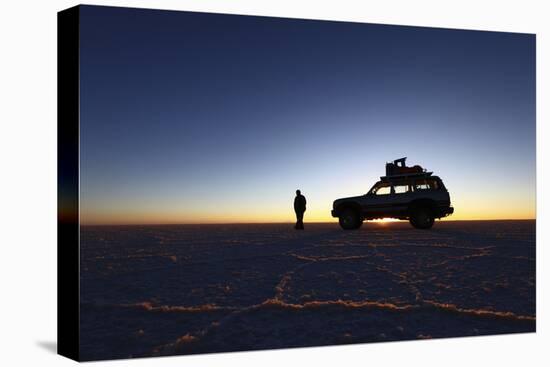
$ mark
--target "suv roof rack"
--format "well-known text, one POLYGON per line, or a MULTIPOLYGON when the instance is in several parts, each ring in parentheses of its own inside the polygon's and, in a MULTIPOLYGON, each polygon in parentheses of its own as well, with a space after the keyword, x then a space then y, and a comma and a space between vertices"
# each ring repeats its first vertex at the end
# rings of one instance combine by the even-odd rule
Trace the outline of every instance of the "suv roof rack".
POLYGON ((432 172, 423 172, 419 173, 409 173, 399 174, 388 176, 380 176, 381 181, 387 182, 392 181, 404 179, 415 178, 424 178, 429 177, 434 173, 432 172))

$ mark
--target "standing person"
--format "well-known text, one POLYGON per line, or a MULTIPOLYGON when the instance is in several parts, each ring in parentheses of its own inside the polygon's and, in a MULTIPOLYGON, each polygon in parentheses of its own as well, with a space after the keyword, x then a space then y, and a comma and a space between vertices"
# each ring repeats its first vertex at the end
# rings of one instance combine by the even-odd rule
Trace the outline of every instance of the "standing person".
POLYGON ((306 198, 302 195, 300 190, 296 190, 296 196, 294 202, 294 208, 296 215, 297 221, 295 227, 295 229, 302 230, 304 229, 303 220, 304 213, 306 210, 306 198))

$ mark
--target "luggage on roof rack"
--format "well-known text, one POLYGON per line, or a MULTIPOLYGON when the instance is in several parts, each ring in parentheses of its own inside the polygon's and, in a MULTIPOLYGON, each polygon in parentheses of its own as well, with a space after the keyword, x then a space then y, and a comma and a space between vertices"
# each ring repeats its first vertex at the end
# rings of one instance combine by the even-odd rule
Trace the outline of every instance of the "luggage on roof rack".
POLYGON ((392 162, 386 164, 386 177, 390 177, 408 175, 419 175, 426 174, 426 170, 419 165, 408 167, 405 162, 407 157, 402 157, 404 158, 397 159, 392 162))

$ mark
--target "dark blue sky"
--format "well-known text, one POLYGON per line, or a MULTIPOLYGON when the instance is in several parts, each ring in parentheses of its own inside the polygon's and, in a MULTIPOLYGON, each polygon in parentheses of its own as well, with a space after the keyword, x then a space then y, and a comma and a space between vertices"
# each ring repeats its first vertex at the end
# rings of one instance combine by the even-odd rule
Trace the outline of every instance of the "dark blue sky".
POLYGON ((298 187, 308 196, 310 220, 329 220, 331 202, 338 197, 365 193, 384 171, 384 162, 407 155, 411 164, 421 164, 439 174, 446 182, 457 210, 455 218, 534 218, 535 198, 535 35, 240 16, 83 6, 81 10, 81 174, 83 222, 190 222, 291 221, 293 192, 298 187))

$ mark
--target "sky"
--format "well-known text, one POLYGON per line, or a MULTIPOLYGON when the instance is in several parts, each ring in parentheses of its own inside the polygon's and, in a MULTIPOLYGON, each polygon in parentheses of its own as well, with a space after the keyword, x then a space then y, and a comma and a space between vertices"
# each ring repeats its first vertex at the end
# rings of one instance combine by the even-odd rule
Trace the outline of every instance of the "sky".
POLYGON ((448 219, 535 219, 535 36, 527 34, 471 31, 385 25, 82 6, 80 28, 80 91, 81 223, 90 224, 293 222, 294 190, 301 189, 309 204, 303 221, 336 221, 329 215, 334 199, 365 194, 384 172, 386 162, 406 156, 410 165, 419 164, 441 177, 449 190, 455 213, 448 219))

